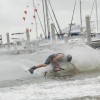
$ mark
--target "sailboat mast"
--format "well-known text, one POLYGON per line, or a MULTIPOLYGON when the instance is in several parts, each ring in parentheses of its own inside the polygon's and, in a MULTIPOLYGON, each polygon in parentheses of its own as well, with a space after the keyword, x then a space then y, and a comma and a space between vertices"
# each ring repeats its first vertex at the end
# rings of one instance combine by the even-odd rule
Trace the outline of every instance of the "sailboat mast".
POLYGON ((82 27, 82 11, 81 0, 80 1, 80 23, 82 27))
POLYGON ((35 5, 34 0, 33 1, 34 14, 35 23, 36 31, 36 38, 38 38, 38 31, 37 27, 36 14, 35 9, 36 9, 35 5))
POLYGON ((50 29, 49 22, 48 9, 47 0, 45 0, 45 5, 46 15, 45 13, 46 17, 46 22, 47 28, 48 38, 50 38, 50 29))
POLYGON ((96 16, 97 28, 97 32, 98 30, 98 13, 97 4, 97 0, 95 0, 96 12, 96 16))
POLYGON ((44 27, 45 31, 44 29, 45 33, 44 31, 45 35, 45 38, 47 38, 46 27, 46 20, 45 13, 44 0, 42 0, 43 11, 44 23, 44 27))
POLYGON ((53 14, 58 27, 60 34, 62 34, 62 32, 58 22, 55 14, 52 7, 50 0, 48 0, 53 14))

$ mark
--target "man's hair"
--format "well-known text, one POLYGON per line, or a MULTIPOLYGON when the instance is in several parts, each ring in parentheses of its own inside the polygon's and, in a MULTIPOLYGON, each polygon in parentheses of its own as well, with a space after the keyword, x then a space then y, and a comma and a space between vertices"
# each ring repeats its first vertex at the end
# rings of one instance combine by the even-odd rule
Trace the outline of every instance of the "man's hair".
POLYGON ((71 55, 67 55, 67 62, 70 62, 72 60, 72 56, 71 55))

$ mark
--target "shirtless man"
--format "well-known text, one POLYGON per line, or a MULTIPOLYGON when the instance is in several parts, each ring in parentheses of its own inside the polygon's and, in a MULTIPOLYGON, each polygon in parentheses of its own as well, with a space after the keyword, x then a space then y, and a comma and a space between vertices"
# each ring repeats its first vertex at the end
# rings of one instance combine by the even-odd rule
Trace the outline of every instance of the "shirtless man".
POLYGON ((72 60, 72 56, 70 55, 65 56, 63 53, 56 53, 58 54, 53 54, 49 56, 46 60, 44 64, 40 64, 36 66, 32 67, 28 70, 32 75, 34 71, 34 70, 38 68, 45 67, 51 63, 53 63, 55 66, 54 70, 57 71, 63 70, 65 69, 61 68, 60 64, 58 63, 63 60, 69 62, 72 60))

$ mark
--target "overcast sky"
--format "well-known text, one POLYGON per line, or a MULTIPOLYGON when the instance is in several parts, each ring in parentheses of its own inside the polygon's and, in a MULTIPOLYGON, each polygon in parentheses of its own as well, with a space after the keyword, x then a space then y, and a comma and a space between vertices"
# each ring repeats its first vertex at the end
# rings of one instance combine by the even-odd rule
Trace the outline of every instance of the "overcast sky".
MULTIPOLYGON (((31 29, 32 27, 32 32, 31 34, 35 36, 35 22, 33 16, 34 16, 33 7, 33 1, 31 0, 2 0, 0 3, 0 34, 6 34, 7 32, 12 33, 20 32, 24 32, 27 27, 31 29), (27 11, 27 15, 25 15, 24 11, 26 10, 27 11), (26 19, 24 22, 23 17, 26 17, 26 19), (32 22, 33 24, 33 25, 31 24, 32 22), (30 7, 27 7, 28 6, 30 7)), ((56 16, 60 26, 62 29, 68 26, 68 25, 71 21, 72 14, 74 6, 75 0, 50 0, 53 8, 55 12, 56 16)), ((94 0, 82 0, 82 18, 84 25, 85 23, 85 17, 86 15, 90 15, 93 3, 94 0)), ((80 16, 79 0, 77 0, 76 8, 73 22, 77 24, 80 24, 80 16)), ((42 4, 42 0, 34 0, 40 17, 43 24, 42 4)), ((91 20, 94 21, 96 20, 95 7, 94 8, 92 18, 91 20)), ((99 15, 100 17, 99 8, 100 10, 99 4, 100 6, 100 0, 97 0, 98 4, 98 18, 100 18, 99 15)), ((37 21, 38 28, 38 32, 40 33, 42 32, 40 26, 39 22, 37 21)), ((100 19, 99 20, 100 22, 100 19)))

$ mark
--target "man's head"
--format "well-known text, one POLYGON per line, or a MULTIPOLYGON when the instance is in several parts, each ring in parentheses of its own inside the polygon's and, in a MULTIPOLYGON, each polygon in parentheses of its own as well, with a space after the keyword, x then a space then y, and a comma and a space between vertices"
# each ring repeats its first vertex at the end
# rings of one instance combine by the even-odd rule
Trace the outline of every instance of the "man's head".
POLYGON ((67 62, 70 62, 72 60, 72 56, 71 55, 67 55, 67 62))

